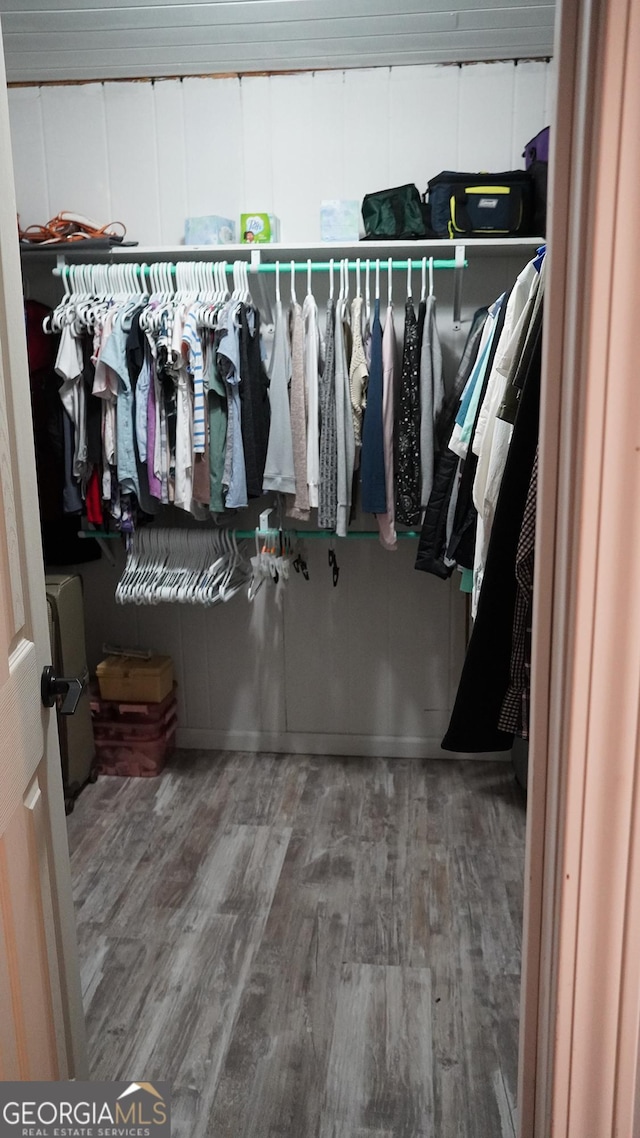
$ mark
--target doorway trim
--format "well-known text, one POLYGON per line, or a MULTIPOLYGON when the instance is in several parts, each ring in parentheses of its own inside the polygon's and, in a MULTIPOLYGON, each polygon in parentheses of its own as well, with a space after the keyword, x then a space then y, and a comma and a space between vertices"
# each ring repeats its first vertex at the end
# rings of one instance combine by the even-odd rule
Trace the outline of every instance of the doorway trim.
POLYGON ((640 313, 640 219, 634 202, 640 177, 640 12, 632 0, 567 0, 559 6, 556 31, 558 89, 551 167, 553 193, 543 366, 532 689, 531 786, 527 841, 521 1032, 519 1071, 520 1138, 588 1138, 609 1134, 631 1138, 637 1098, 640 1012, 640 842, 633 829, 640 816, 639 738, 640 680, 640 405, 636 326, 640 313))

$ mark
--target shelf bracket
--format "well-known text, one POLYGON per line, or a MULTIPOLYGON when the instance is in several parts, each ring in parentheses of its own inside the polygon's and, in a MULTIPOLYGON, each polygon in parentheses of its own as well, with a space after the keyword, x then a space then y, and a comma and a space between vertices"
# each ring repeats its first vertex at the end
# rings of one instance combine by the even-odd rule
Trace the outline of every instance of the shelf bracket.
POLYGON ((250 271, 254 273, 258 273, 261 263, 261 251, 257 248, 252 248, 250 252, 250 271))
POLYGON ((454 287, 453 300, 453 322, 454 330, 459 331, 462 323, 461 316, 463 275, 466 257, 466 249, 464 245, 457 245, 455 251, 454 287))

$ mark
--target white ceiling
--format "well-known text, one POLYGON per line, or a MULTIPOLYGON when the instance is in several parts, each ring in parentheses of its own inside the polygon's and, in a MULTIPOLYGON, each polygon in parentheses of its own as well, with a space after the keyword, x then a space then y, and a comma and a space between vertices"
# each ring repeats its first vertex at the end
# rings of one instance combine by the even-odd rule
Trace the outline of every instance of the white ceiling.
POLYGON ((452 0, 154 0, 25 0, 0 0, 8 81, 13 82, 123 78, 438 63, 545 57, 552 53, 554 0, 457 0, 452 11, 452 0))

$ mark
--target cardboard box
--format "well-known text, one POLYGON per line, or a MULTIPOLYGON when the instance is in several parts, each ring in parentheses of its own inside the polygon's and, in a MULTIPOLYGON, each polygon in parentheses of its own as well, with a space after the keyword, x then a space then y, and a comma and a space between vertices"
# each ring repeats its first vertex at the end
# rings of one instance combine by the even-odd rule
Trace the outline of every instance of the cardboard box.
POLYGON ((173 669, 171 657, 165 656, 154 656, 147 660, 141 658, 114 655, 108 657, 96 667, 101 699, 135 703, 151 702, 160 703, 173 690, 173 669))

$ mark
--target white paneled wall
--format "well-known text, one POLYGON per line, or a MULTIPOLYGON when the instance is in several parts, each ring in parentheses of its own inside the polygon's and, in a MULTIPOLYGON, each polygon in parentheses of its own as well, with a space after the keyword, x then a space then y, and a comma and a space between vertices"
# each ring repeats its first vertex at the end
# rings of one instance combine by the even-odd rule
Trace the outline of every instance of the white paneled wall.
POLYGON ((18 203, 22 225, 44 221, 63 209, 85 213, 101 221, 122 220, 140 244, 178 244, 183 238, 185 217, 216 213, 237 219, 242 211, 269 210, 281 218, 283 242, 319 241, 320 201, 336 197, 361 199, 366 192, 413 181, 422 189, 441 169, 500 170, 520 167, 523 144, 551 119, 552 64, 541 62, 509 62, 444 67, 419 66, 220 79, 197 79, 14 88, 9 91, 18 203))
MULTIPOLYGON (((319 209, 322 198, 361 198, 365 192, 412 180, 423 190, 429 178, 444 168, 500 170, 520 166, 523 144, 551 119, 552 65, 531 62, 449 67, 411 67, 282 76, 11 89, 9 93, 18 205, 23 225, 46 220, 62 208, 82 212, 102 221, 120 219, 143 245, 178 244, 183 236, 185 216, 216 212, 236 218, 242 210, 273 210, 281 219, 285 242, 319 240, 319 209)), ((104 641, 145 644, 173 656, 179 685, 181 740, 183 745, 361 754, 437 755, 452 704, 464 650, 465 608, 455 580, 447 583, 414 571, 415 542, 403 542, 393 555, 362 541, 337 543, 341 574, 338 588, 331 587, 325 542, 308 542, 311 582, 294 575, 284 591, 263 589, 253 606, 241 598, 212 610, 166 605, 155 608, 117 607, 112 600, 120 569, 103 562, 83 567, 90 665, 96 666, 104 641)), ((515 276, 524 261, 512 260, 472 263, 465 282, 465 311, 492 300, 515 276)), ((464 333, 451 333, 451 279, 437 285, 448 362, 463 347, 464 333)), ((33 262, 29 282, 31 296, 51 299, 51 277, 33 262)))
POLYGON ((209 610, 187 605, 119 606, 111 601, 125 560, 119 550, 115 568, 103 561, 79 567, 84 586, 89 667, 93 669, 102 656, 103 643, 142 644, 173 656, 179 703, 179 742, 185 746, 222 747, 231 749, 401 756, 442 755, 439 745, 448 722, 463 653, 465 610, 457 579, 447 583, 413 570, 416 542, 400 542, 397 553, 385 553, 376 541, 337 541, 340 580, 334 589, 324 540, 307 542, 310 581, 293 572, 286 586, 265 585, 252 605, 240 594, 227 604, 209 610))

